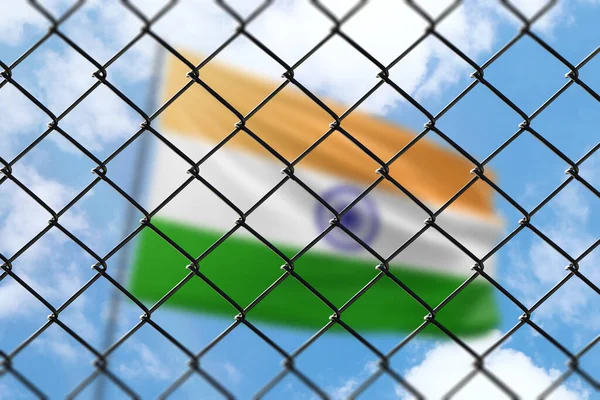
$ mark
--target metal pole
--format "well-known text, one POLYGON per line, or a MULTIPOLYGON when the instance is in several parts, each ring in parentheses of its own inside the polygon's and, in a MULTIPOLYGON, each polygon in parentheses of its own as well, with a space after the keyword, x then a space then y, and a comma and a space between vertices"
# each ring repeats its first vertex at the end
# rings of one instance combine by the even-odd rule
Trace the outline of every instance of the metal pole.
MULTIPOLYGON (((154 56, 146 101, 144 107, 146 112, 152 113, 157 106, 158 100, 158 96, 157 91, 159 87, 160 71, 165 55, 165 49, 157 43, 157 50, 154 56)), ((115 334, 118 324, 118 317, 121 305, 121 294, 117 288, 113 288, 109 301, 109 314, 103 338, 102 348, 106 349, 113 343, 115 334)), ((116 266, 114 278, 119 282, 122 283, 126 277, 126 265, 131 259, 131 242, 121 250, 116 266)), ((135 166, 134 171, 141 171, 147 162, 149 142, 144 134, 139 137, 139 148, 135 155, 133 165, 135 166)), ((127 207, 125 214, 123 228, 121 237, 127 236, 136 225, 136 211, 134 207, 127 207)), ((139 198, 141 193, 143 180, 141 176, 134 176, 130 194, 134 198, 139 198)), ((96 387, 95 399, 100 400, 104 399, 106 388, 106 377, 100 374, 98 383, 96 387)))

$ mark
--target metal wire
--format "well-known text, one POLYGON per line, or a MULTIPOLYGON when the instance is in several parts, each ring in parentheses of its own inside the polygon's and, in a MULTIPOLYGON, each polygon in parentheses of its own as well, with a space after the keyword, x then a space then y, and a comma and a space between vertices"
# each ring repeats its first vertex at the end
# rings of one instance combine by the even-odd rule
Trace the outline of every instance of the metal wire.
POLYGON ((22 383, 34 397, 45 398, 45 393, 14 367, 13 360, 51 325, 57 325, 94 355, 94 372, 73 389, 68 398, 74 398, 100 378, 112 381, 128 398, 140 397, 111 369, 110 355, 144 325, 148 325, 187 355, 189 368, 160 394, 160 398, 168 398, 193 375, 199 376, 226 398, 234 398, 228 388, 201 366, 201 361, 214 346, 243 324, 278 353, 283 360, 281 372, 264 385, 254 396, 261 399, 287 375, 293 375, 318 397, 329 398, 328 394, 295 365, 295 359, 322 335, 337 324, 364 345, 379 360, 376 371, 354 390, 350 398, 359 396, 384 374, 417 398, 424 398, 420 391, 390 366, 391 357, 413 340, 428 326, 434 326, 473 357, 473 369, 445 395, 449 398, 458 393, 477 376, 483 376, 512 399, 519 395, 487 368, 486 361, 493 352, 524 326, 529 326, 568 358, 565 372, 554 380, 539 396, 547 397, 572 375, 577 375, 598 391, 600 382, 582 368, 578 360, 600 340, 600 335, 574 354, 531 319, 532 313, 570 279, 579 280, 600 295, 600 290, 578 266, 599 245, 599 239, 579 255, 571 255, 536 227, 533 218, 546 204, 572 182, 576 181, 599 198, 600 192, 578 172, 581 164, 599 149, 599 143, 578 160, 572 160, 531 127, 531 122, 572 85, 577 85, 599 102, 600 96, 579 77, 579 70, 600 52, 598 48, 577 64, 571 63, 530 28, 556 3, 551 1, 531 18, 525 17, 517 7, 505 0, 501 4, 521 22, 520 32, 480 66, 436 29, 462 2, 457 0, 436 18, 431 17, 417 2, 406 0, 406 4, 428 23, 425 31, 411 46, 386 66, 344 32, 344 25, 362 10, 367 1, 360 1, 340 19, 317 0, 309 3, 331 22, 331 31, 326 37, 290 66, 248 31, 248 26, 273 4, 267 0, 245 18, 223 0, 214 2, 239 24, 231 37, 198 65, 194 65, 153 30, 154 25, 177 5, 175 0, 171 1, 150 18, 128 0, 121 0, 122 4, 144 24, 141 32, 104 64, 96 60, 61 31, 62 24, 84 5, 85 0, 78 1, 56 18, 37 0, 29 0, 30 5, 50 22, 50 30, 10 65, 0 60, 0 89, 10 84, 49 117, 48 129, 11 160, 0 159, 0 184, 10 181, 51 214, 52 218, 44 228, 10 258, 0 254, 0 280, 13 280, 38 299, 50 312, 47 322, 13 350, 0 348, 0 376, 10 375, 22 383), (294 174, 294 167, 326 138, 335 132, 343 134, 380 166, 371 184, 331 221, 331 225, 292 258, 287 257, 273 244, 254 230, 245 220, 286 182, 299 185, 329 210, 335 210, 294 174), (200 166, 216 153, 224 143, 237 135, 248 135, 286 165, 282 180, 246 211, 241 210, 202 177, 200 166), (248 305, 238 304, 200 271, 198 263, 212 252, 228 237, 238 230, 246 230, 281 257, 284 263, 282 276, 248 305), (387 173, 390 165, 426 136, 439 136, 474 165, 471 180, 438 210, 431 210, 387 173), (245 116, 202 81, 200 71, 237 37, 245 37, 282 67, 285 81, 245 116), (400 280, 387 265, 419 236, 432 229, 438 231, 473 260, 472 275, 440 304, 428 304, 400 280), (336 226, 341 229, 380 261, 371 281, 339 308, 302 277, 302 272, 294 268, 295 263, 336 226), (342 39, 379 69, 377 84, 339 116, 295 78, 294 71, 326 43, 336 37, 342 39), (147 210, 110 178, 110 162, 127 148, 147 135, 155 136, 174 150, 189 164, 189 179, 154 210, 147 210), (13 77, 12 71, 51 37, 57 37, 95 66, 95 83, 60 114, 56 115, 13 77), (431 113, 390 78, 389 71, 427 37, 434 37, 473 68, 472 82, 436 115, 431 113), (153 216, 192 181, 199 181, 217 195, 239 215, 239 219, 222 238, 200 255, 189 254, 152 223, 153 216), (107 268, 107 261, 144 229, 151 229, 188 259, 189 275, 149 309, 122 285, 122 275, 107 268), (529 308, 523 304, 505 287, 485 272, 484 263, 523 230, 530 231, 569 260, 565 276, 551 289, 529 308), (389 256, 378 254, 342 223, 342 216, 386 179, 412 199, 429 217, 420 230, 389 256), (13 170, 13 166, 52 132, 62 135, 96 165, 92 181, 61 209, 53 209, 31 190, 13 170), (14 262, 52 229, 60 230, 95 260, 95 275, 61 305, 56 307, 33 289, 13 266, 14 262), (136 43, 146 37, 153 38, 162 48, 189 66, 188 83, 169 100, 151 113, 144 110, 110 82, 108 71, 111 65, 136 43), (196 83, 237 116, 238 122, 229 135, 197 163, 188 158, 158 132, 153 122, 180 96, 196 83), (486 176, 485 167, 520 135, 531 135, 568 165, 567 178, 548 196, 529 211, 486 176), (529 116, 485 78, 485 71, 509 49, 527 36, 567 68, 566 83, 529 116), (479 259, 438 224, 435 220, 470 187, 479 181, 488 185, 523 215, 517 227, 484 256, 479 259), (251 131, 246 123, 286 85, 294 85, 331 116, 331 125, 323 127, 323 135, 294 160, 288 160, 251 131), (425 127, 414 139, 387 161, 380 159, 344 129, 344 120, 376 90, 385 85, 392 88, 425 116, 425 127), (482 353, 477 352, 437 320, 436 315, 477 277, 488 281, 523 313, 512 328, 482 353), (436 122, 478 84, 486 88, 515 112, 522 120, 515 133, 483 160, 478 160, 439 129, 436 122), (285 279, 297 280, 332 310, 332 315, 314 335, 294 351, 288 353, 247 318, 248 312, 285 279), (202 349, 189 349, 169 334, 170 327, 159 324, 151 316, 190 279, 202 279, 239 312, 233 323, 202 349), (344 321, 344 312, 380 279, 389 279, 422 306, 424 319, 421 325, 388 352, 382 352, 344 321), (75 107, 100 86, 106 86, 140 116, 141 127, 104 160, 100 160, 62 128, 61 122, 75 107), (61 217, 102 180, 145 216, 118 244, 104 255, 97 254, 61 223, 61 217), (61 320, 61 314, 76 299, 98 280, 105 280, 117 291, 129 297, 144 312, 140 321, 115 342, 111 334, 102 348, 95 348, 61 320))

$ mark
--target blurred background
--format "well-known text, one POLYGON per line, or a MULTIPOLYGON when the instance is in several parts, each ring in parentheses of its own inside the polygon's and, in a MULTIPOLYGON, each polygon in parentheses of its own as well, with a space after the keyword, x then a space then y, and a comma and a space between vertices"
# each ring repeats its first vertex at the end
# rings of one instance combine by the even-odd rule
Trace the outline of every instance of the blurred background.
MULTIPOLYGON (((600 329, 598 251, 594 249, 599 240, 597 126, 600 76, 597 72, 600 4, 592 0, 500 2, 496 1, 359 2, 337 1, 85 1, 53 0, 32 2, 0 0, 0 168, 0 252, 3 272, 0 279, 0 399, 77 396, 84 398, 154 398, 162 394, 178 398, 249 398, 256 394, 269 398, 414 398, 440 398, 456 387, 458 398, 504 398, 512 393, 528 399, 545 393, 560 399, 596 398, 600 376, 599 347, 594 345, 600 329), (447 332, 432 323, 421 329, 428 311, 398 285, 389 283, 397 292, 373 311, 358 298, 346 314, 350 330, 328 320, 334 311, 292 275, 262 301, 246 315, 249 323, 233 320, 239 311, 198 276, 191 277, 195 285, 153 307, 189 270, 183 268, 211 246, 178 232, 183 253, 141 221, 150 211, 158 229, 163 218, 200 225, 195 216, 206 214, 234 229, 239 213, 197 182, 197 174, 245 213, 286 175, 281 173, 293 160, 300 180, 312 188, 332 157, 338 169, 354 171, 338 179, 355 190, 335 204, 323 186, 311 194, 290 180, 279 189, 277 201, 265 200, 246 221, 268 244, 277 243, 271 273, 258 282, 250 270, 223 271, 230 264, 206 257, 206 276, 243 308, 286 272, 278 268, 323 231, 334 213, 299 207, 321 197, 339 212, 370 185, 355 177, 369 173, 376 182, 381 164, 337 130, 295 162, 296 158, 330 129, 329 124, 351 107, 347 132, 385 162, 400 151, 435 117, 435 127, 397 159, 407 161, 391 176, 435 212, 476 175, 469 172, 480 163, 496 188, 480 179, 463 194, 493 205, 487 216, 460 220, 470 202, 451 202, 436 221, 451 237, 473 237, 475 258, 489 257, 489 275, 497 287, 472 270, 474 259, 436 230, 437 239, 420 238, 406 248, 420 249, 412 259, 419 266, 419 253, 443 254, 438 262, 456 263, 456 287, 471 277, 485 288, 489 308, 473 311, 483 297, 466 289, 448 303, 461 304, 451 316, 438 315, 443 326, 456 326, 447 332), (238 121, 286 81, 286 85, 246 125, 247 130, 222 143, 238 121), (255 146, 254 156, 269 160, 269 174, 236 152, 255 146), (168 197, 189 179, 205 192, 178 192, 173 201, 168 197), (288 236, 300 235, 305 223, 311 230, 303 242, 286 247, 288 236), (485 370, 460 386, 483 353, 485 370), (479 315, 485 327, 460 327, 462 308, 467 322, 479 315), (199 130, 211 140, 199 146, 189 144, 199 130), (99 358, 114 343, 103 374, 99 358), (202 159, 221 141, 218 153, 229 156, 202 159), (389 318, 399 318, 400 328, 384 328, 389 318), (190 369, 190 355, 198 357, 199 373, 190 369), (532 214, 529 227, 519 223, 524 212, 532 214), (293 323, 307 315, 323 323, 293 323), (200 289, 211 293, 215 298, 193 298, 200 289), (158 247, 165 246, 174 254, 165 259, 158 247), (444 185, 446 195, 426 197, 444 185), (174 259, 182 275, 168 272, 174 259), (294 365, 282 365, 285 355, 292 355, 294 365), (379 135, 377 150, 366 142, 379 135), (577 274, 564 269, 575 261, 577 274), (310 339, 328 324, 336 326, 310 339), (576 164, 575 177, 564 173, 576 164), (523 323, 524 306, 532 315, 523 323), (189 162, 203 162, 196 172, 189 162), (452 185, 446 177, 455 166, 452 185), (152 310, 149 320, 140 305, 152 310), (488 229, 479 222, 494 219, 488 229), (205 308, 190 304, 207 300, 205 308), (259 145, 252 133, 270 146, 259 145), (135 302, 123 292, 133 290, 135 302)), ((398 187, 389 191, 390 208, 378 208, 377 188, 356 204, 356 217, 341 218, 359 242, 337 228, 305 257, 329 251, 348 258, 369 259, 372 266, 359 280, 313 272, 305 281, 338 309, 381 272, 374 268, 382 261, 359 244, 358 254, 343 244, 362 242, 387 257, 422 227, 407 226, 412 217, 420 223, 431 216, 414 202, 395 215, 397 197, 409 201, 398 187), (398 236, 371 244, 369 217, 398 236)), ((430 293, 437 277, 429 277, 415 293, 436 308, 453 290, 430 293)), ((244 226, 223 243, 244 239, 244 226)), ((301 256, 294 272, 303 277, 301 256)))

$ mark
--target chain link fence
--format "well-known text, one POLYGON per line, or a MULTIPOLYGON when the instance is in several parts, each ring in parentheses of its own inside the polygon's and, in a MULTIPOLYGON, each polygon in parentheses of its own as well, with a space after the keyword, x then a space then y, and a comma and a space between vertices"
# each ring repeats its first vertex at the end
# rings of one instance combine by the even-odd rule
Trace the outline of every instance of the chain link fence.
MULTIPOLYGON (((478 64, 435 28, 463 3, 457 0, 434 19, 418 2, 406 0, 406 4, 427 23, 427 28, 417 40, 388 64, 384 64, 344 33, 344 25, 361 11, 368 1, 360 1, 340 19, 318 0, 309 4, 331 22, 331 32, 293 64, 288 64, 246 29, 273 4, 267 0, 245 18, 226 2, 216 1, 217 5, 237 22, 238 27, 226 41, 198 65, 193 64, 153 30, 154 25, 179 4, 174 0, 169 2, 154 15, 148 16, 129 0, 121 0, 122 5, 143 23, 143 29, 125 46, 107 61, 94 59, 61 30, 62 25, 85 4, 85 0, 78 1, 59 16, 54 16, 40 1, 30 0, 29 5, 51 23, 49 31, 14 61, 0 60, 0 90, 10 85, 24 95, 48 117, 48 128, 11 160, 0 157, 0 185, 10 181, 52 215, 47 226, 11 256, 0 254, 0 282, 15 280, 50 311, 49 319, 34 333, 15 348, 7 348, 0 343, 0 377, 11 376, 23 384, 33 397, 46 398, 45 390, 34 383, 35 379, 20 372, 12 362, 50 326, 57 325, 94 356, 94 372, 67 395, 74 399, 87 388, 103 380, 110 381, 120 389, 122 397, 139 397, 111 366, 110 355, 144 325, 151 327, 188 356, 188 369, 165 389, 160 398, 176 396, 179 387, 194 375, 199 376, 226 398, 234 398, 228 387, 202 366, 202 359, 224 338, 243 324, 282 356, 282 370, 253 395, 261 399, 288 375, 294 375, 319 398, 332 397, 308 377, 295 363, 296 357, 334 326, 341 327, 372 352, 379 361, 373 373, 356 387, 349 397, 358 397, 384 374, 416 398, 424 398, 422 393, 389 364, 389 360, 428 327, 433 326, 473 357, 473 369, 445 395, 449 398, 457 394, 477 376, 483 376, 512 399, 520 395, 485 366, 487 358, 519 330, 531 328, 568 357, 566 368, 539 396, 546 398, 574 374, 597 390, 600 382, 580 366, 579 359, 597 344, 600 335, 573 353, 531 319, 532 314, 570 279, 580 280, 600 295, 600 290, 579 267, 581 261, 597 247, 599 240, 579 255, 569 254, 536 227, 533 217, 573 180, 599 198, 600 192, 579 174, 580 165, 598 151, 599 143, 578 160, 573 160, 530 126, 532 121, 572 85, 577 85, 599 102, 600 96, 579 77, 579 70, 600 52, 600 47, 577 63, 567 60, 531 29, 556 4, 551 0, 531 18, 525 17, 516 4, 506 1, 500 3, 522 23, 519 32, 484 63, 478 64), (111 160, 145 135, 155 136, 174 151, 183 154, 157 130, 154 122, 174 101, 194 85, 200 85, 240 119, 227 137, 250 134, 260 146, 286 163, 281 182, 246 211, 236 209, 240 217, 224 238, 239 229, 245 229, 279 254, 277 247, 254 231, 245 220, 287 181, 295 181, 327 208, 333 208, 295 176, 293 167, 333 132, 342 133, 380 166, 371 184, 332 220, 330 226, 294 257, 283 259, 283 275, 251 303, 238 305, 215 284, 212 288, 239 311, 233 323, 203 348, 187 348, 168 332, 174 327, 158 323, 152 317, 154 312, 181 288, 184 282, 174 288, 152 307, 148 308, 125 288, 123 269, 111 271, 106 262, 145 229, 152 229, 178 251, 182 248, 154 225, 151 218, 192 180, 203 182, 200 166, 221 148, 222 142, 200 161, 185 159, 189 164, 189 180, 154 210, 145 210, 132 195, 140 189, 125 190, 110 178, 111 160), (302 270, 294 269, 294 262, 335 227, 340 228, 380 260, 372 280, 339 308, 302 277, 302 270), (427 230, 437 230, 473 260, 472 275, 440 304, 428 304, 398 278, 388 266, 388 262, 427 230), (389 166, 424 137, 438 136, 473 164, 471 180, 439 209, 431 210, 389 175, 389 166), (202 81, 202 69, 237 37, 244 37, 280 65, 285 81, 245 116, 202 81), (355 49, 379 70, 378 83, 342 114, 338 115, 294 77, 295 70, 335 36, 355 49), (377 254, 341 222, 341 217, 386 179, 393 183, 429 215, 422 228, 391 255, 377 254), (471 83, 435 116, 390 78, 389 70, 405 58, 422 42, 433 36, 473 68, 471 83), (59 38, 96 67, 94 84, 60 114, 55 114, 15 78, 12 72, 50 38, 59 38), (528 230, 569 260, 564 277, 530 307, 522 303, 505 287, 486 273, 484 263, 523 230, 528 230), (245 128, 247 122, 286 85, 293 85, 331 116, 331 125, 323 127, 323 136, 294 160, 287 160, 245 128), (52 132, 61 135, 95 164, 93 180, 62 209, 53 209, 34 192, 12 168, 52 132), (15 261, 52 230, 59 230, 95 260, 94 276, 61 305, 54 305, 33 289, 14 266, 15 261), (567 164, 566 179, 534 208, 527 210, 486 175, 486 166, 521 135, 531 135, 567 164), (523 215, 515 228, 481 259, 477 257, 435 222, 437 217, 478 181, 488 185, 523 215), (343 129, 345 118, 384 84, 392 88, 424 115, 424 128, 412 141, 388 160, 382 160, 343 129), (110 66, 141 39, 149 37, 189 67, 188 83, 167 102, 147 112, 148 105, 139 106, 110 81, 110 66), (485 70, 502 57, 505 52, 526 36, 566 67, 565 84, 529 116, 486 78, 485 70), (515 133, 483 160, 476 159, 437 127, 435 123, 476 86, 483 86, 513 110, 522 120, 515 133), (511 328, 484 352, 478 353, 436 319, 436 315, 477 277, 487 280, 498 292, 521 310, 522 314, 511 328), (385 354, 344 321, 344 311, 381 279, 389 279, 422 306, 424 319, 421 325, 385 354), (323 322, 323 327, 293 352, 287 352, 254 324, 248 312, 272 292, 285 278, 295 280, 308 289, 331 309, 331 318, 323 322), (61 121, 88 96, 101 86, 109 89, 139 115, 141 127, 104 160, 100 159, 61 127, 61 121), (145 217, 107 254, 97 254, 61 223, 61 217, 100 182, 105 182, 145 217), (108 282, 116 292, 111 309, 118 310, 118 298, 125 295, 141 309, 143 316, 129 331, 120 337, 108 337, 103 348, 94 347, 61 319, 61 314, 99 279, 108 282)), ((200 255, 187 254, 190 278, 207 280, 198 262, 220 245, 220 240, 200 255)), ((230 205, 228 199, 213 187, 208 188, 230 205)), ((117 323, 114 317, 108 324, 117 323)))

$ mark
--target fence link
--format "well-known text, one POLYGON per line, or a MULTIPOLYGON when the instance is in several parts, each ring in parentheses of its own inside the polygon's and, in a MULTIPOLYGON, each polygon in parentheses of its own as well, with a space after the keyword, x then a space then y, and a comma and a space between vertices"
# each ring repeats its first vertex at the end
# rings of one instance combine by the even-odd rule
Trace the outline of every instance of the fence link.
MULTIPOLYGON (((446 394, 448 398, 457 394, 477 376, 483 376, 509 397, 518 398, 519 394, 487 368, 486 362, 489 356, 519 330, 531 328, 568 357, 566 368, 539 396, 547 397, 573 375, 577 375, 597 391, 600 382, 580 366, 579 359, 597 344, 600 335, 573 353, 531 318, 532 314, 570 279, 580 280, 600 295, 600 290, 578 266, 597 246, 598 240, 579 255, 571 255, 537 228, 532 217, 574 180, 598 198, 599 190, 579 174, 580 166, 599 149, 599 143, 578 160, 571 159, 532 127, 531 123, 572 85, 577 85, 599 102, 600 96, 580 78, 579 70, 600 52, 600 47, 576 64, 565 58, 531 29, 554 6, 555 1, 550 1, 529 19, 514 4, 505 0, 500 3, 521 23, 519 33, 482 64, 477 63, 437 30, 438 25, 462 5, 457 0, 434 19, 418 2, 406 0, 406 4, 428 24, 420 37, 389 64, 384 64, 344 33, 344 25, 358 14, 368 2, 360 1, 340 19, 318 0, 309 1, 311 6, 331 22, 331 32, 292 65, 287 63, 247 29, 273 4, 267 0, 245 17, 225 1, 215 1, 218 6, 237 22, 237 28, 226 41, 198 65, 193 64, 153 30, 154 25, 179 4, 173 0, 150 17, 128 0, 121 0, 122 5, 143 23, 143 28, 131 41, 107 61, 96 60, 62 31, 63 24, 85 4, 85 0, 77 1, 59 16, 55 16, 38 0, 30 0, 29 5, 51 24, 49 31, 13 62, 0 60, 1 73, 0 90, 10 85, 24 95, 48 117, 48 128, 11 160, 0 157, 1 174, 0 185, 10 181, 52 215, 48 225, 10 257, 0 254, 1 266, 0 281, 14 280, 51 311, 47 322, 14 349, 0 347, 0 376, 12 376, 24 385, 33 397, 46 398, 44 391, 14 366, 13 360, 48 328, 55 324, 77 341, 95 357, 93 373, 74 388, 67 396, 74 399, 85 389, 102 379, 110 381, 121 390, 123 396, 139 397, 111 366, 110 355, 144 325, 150 326, 188 356, 188 369, 159 394, 162 399, 176 394, 179 387, 194 375, 198 375, 226 398, 234 397, 227 387, 202 366, 202 359, 225 337, 243 324, 282 356, 282 371, 265 384, 255 397, 262 398, 288 375, 294 375, 319 398, 332 397, 308 377, 295 363, 295 358, 335 325, 339 326, 370 350, 379 361, 372 374, 353 390, 349 397, 358 397, 383 375, 387 375, 416 398, 425 398, 417 387, 391 367, 389 359, 412 341, 427 327, 434 326, 473 357, 473 369, 446 394), (152 229, 174 248, 183 251, 172 239, 153 224, 152 217, 170 201, 191 181, 203 182, 201 167, 224 143, 235 135, 248 135, 286 165, 281 181, 246 211, 237 210, 239 217, 225 237, 240 229, 245 229, 283 258, 283 275, 248 305, 238 305, 216 284, 212 288, 239 311, 233 323, 203 348, 187 348, 168 332, 172 327, 159 324, 152 317, 154 312, 181 288, 179 284, 149 309, 124 287, 122 271, 109 269, 106 262, 145 229, 152 229), (330 226, 294 257, 287 258, 271 243, 252 229, 245 220, 286 182, 293 181, 331 211, 331 206, 294 174, 294 166, 333 132, 342 133, 379 166, 370 185, 331 221, 330 226), (178 98, 194 85, 200 85, 239 119, 229 135, 206 156, 197 162, 186 158, 190 178, 157 208, 148 211, 130 194, 110 178, 111 160, 145 135, 152 135, 180 154, 175 146, 159 132, 154 122, 178 98), (437 230, 473 260, 472 275, 440 304, 428 304, 394 275, 387 263, 427 230, 437 230), (302 270, 294 269, 295 262, 336 226, 380 260, 371 281, 339 308, 302 277, 302 270), (388 174, 390 165, 426 136, 438 136, 473 164, 472 179, 438 210, 431 210, 388 174), (245 37, 280 66, 285 81, 245 116, 202 81, 202 69, 237 37, 245 37), (391 255, 379 255, 342 223, 341 217, 386 179, 412 199, 429 215, 422 228, 391 255), (332 38, 339 38, 355 49, 379 70, 377 84, 339 116, 295 77, 294 71, 332 38), (389 70, 405 58, 422 42, 433 36, 473 68, 471 83, 435 116, 391 79, 389 70), (524 305, 508 289, 487 274, 484 263, 523 230, 528 230, 569 260, 564 277, 530 307, 524 305), (95 66, 95 83, 60 114, 55 114, 12 75, 15 69, 51 38, 58 38, 95 66), (527 210, 486 175, 486 166, 520 135, 531 135, 567 164, 566 179, 534 208, 527 210), (287 160, 249 130, 245 124, 286 85, 293 85, 331 116, 331 125, 323 127, 323 135, 294 160, 287 160), (61 209, 53 209, 36 194, 12 168, 52 132, 61 135, 95 164, 92 181, 61 209), (188 83, 165 103, 147 113, 110 81, 110 67, 129 49, 144 38, 151 38, 167 52, 189 66, 188 83), (60 231, 94 259, 94 276, 61 305, 55 306, 30 286, 13 263, 52 230, 60 231), (477 182, 484 182, 516 209, 522 216, 515 228, 481 259, 475 256, 436 222, 437 217, 477 182), (529 116, 486 78, 485 70, 502 57, 505 52, 526 36, 566 67, 565 84, 529 116), (383 85, 389 86, 424 115, 424 129, 390 159, 382 160, 344 130, 344 119, 383 85), (436 319, 436 315, 477 277, 485 279, 502 295, 523 312, 513 327, 482 353, 477 352, 436 319), (483 160, 478 160, 438 128, 435 123, 476 86, 483 86, 515 112, 522 121, 512 135, 483 160), (385 354, 344 321, 344 311, 381 279, 388 279, 423 306, 423 323, 385 354), (270 294, 285 278, 295 280, 309 290, 331 309, 331 317, 323 322, 323 327, 293 352, 287 352, 254 324, 248 312, 270 294), (103 161, 62 128, 61 121, 87 97, 101 86, 109 89, 139 115, 142 126, 103 161), (145 217, 106 255, 97 254, 61 223, 61 217, 100 182, 106 183, 145 217), (117 292, 112 308, 118 308, 117 297, 125 295, 141 309, 143 316, 128 332, 118 338, 109 337, 103 348, 96 348, 61 320, 61 314, 98 280, 105 280, 117 292)), ((200 255, 186 254, 190 278, 207 280, 198 262, 220 245, 220 241, 200 255)), ((208 188, 227 202, 227 198, 213 187, 208 188)))

